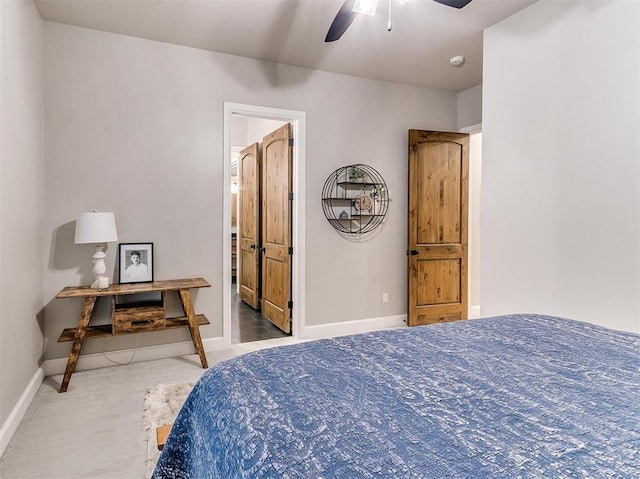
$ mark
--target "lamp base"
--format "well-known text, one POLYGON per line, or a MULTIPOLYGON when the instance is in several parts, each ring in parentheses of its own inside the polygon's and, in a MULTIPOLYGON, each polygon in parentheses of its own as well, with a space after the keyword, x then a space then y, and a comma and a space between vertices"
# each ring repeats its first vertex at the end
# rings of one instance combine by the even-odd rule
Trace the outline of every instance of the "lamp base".
POLYGON ((101 277, 96 277, 96 280, 91 284, 91 288, 99 290, 105 290, 109 288, 109 277, 103 276, 99 276, 101 277))
POLYGON ((93 267, 93 272, 95 277, 95 281, 91 284, 91 288, 97 289, 99 290, 108 289, 109 285, 109 278, 103 275, 106 273, 106 266, 104 260, 106 255, 103 251, 103 246, 100 244, 96 246, 96 251, 92 257, 93 267))

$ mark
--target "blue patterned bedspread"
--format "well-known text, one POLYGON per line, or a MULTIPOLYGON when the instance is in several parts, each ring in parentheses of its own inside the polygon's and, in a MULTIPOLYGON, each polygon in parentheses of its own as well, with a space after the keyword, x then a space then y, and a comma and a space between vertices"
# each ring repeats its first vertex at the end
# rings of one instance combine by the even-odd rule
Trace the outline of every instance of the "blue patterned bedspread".
POLYGON ((513 315, 340 337, 263 350, 223 362, 204 373, 181 410, 154 473, 154 478, 293 478, 298 479, 381 478, 640 478, 640 335, 613 331, 585 323, 538 315, 513 315))

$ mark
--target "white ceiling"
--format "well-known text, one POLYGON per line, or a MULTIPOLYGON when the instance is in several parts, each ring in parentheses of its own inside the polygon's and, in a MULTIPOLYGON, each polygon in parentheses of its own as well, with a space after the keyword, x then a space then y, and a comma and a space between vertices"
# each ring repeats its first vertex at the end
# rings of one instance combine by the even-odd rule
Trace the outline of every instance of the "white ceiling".
POLYGON ((538 0, 474 0, 461 10, 442 5, 431 0, 411 0, 402 6, 398 0, 380 0, 375 17, 359 15, 340 40, 332 43, 324 43, 325 34, 344 0, 34 0, 42 19, 99 30, 314 69, 429 88, 459 92, 482 83, 482 31, 538 0), (466 61, 462 67, 452 67, 448 60, 455 55, 465 55, 466 61), (389 1, 392 2, 392 32, 387 31, 389 1))

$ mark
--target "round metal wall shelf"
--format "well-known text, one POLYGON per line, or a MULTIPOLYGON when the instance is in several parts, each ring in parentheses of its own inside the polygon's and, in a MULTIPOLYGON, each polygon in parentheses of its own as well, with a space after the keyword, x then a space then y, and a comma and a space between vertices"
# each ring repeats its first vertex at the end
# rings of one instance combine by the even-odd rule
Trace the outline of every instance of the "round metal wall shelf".
POLYGON ((381 175, 373 167, 362 164, 355 164, 342 167, 331 173, 324 184, 322 192, 322 205, 325 216, 331 225, 338 231, 345 234, 361 235, 371 232, 381 225, 388 211, 389 198, 387 185, 381 175))

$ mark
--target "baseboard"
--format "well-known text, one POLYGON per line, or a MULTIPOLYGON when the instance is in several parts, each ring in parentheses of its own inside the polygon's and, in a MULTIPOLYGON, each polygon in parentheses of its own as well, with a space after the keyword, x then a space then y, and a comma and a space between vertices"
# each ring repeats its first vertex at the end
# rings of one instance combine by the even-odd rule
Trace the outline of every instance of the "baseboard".
POLYGON ((311 326, 305 326, 298 336, 301 339, 318 339, 362 333, 376 330, 401 327, 406 326, 406 314, 393 316, 373 318, 311 326))
MULTIPOLYGON (((376 330, 401 327, 406 326, 407 314, 393 316, 374 318, 311 326, 305 326, 297 336, 301 339, 318 339, 362 333, 376 330)), ((469 319, 480 318, 480 305, 470 306, 468 311, 469 319)))
POLYGON ((25 389, 0 430, 0 457, 2 456, 25 414, 28 408, 44 379, 44 373, 43 368, 38 368, 25 389))
POLYGON ((473 319, 480 318, 480 305, 473 305, 475 306, 470 306, 468 311, 469 319, 473 319))
MULTIPOLYGON (((184 342, 114 351, 79 356, 75 371, 80 371, 114 366, 114 362, 126 364, 176 357, 187 355, 195 354, 193 343, 189 340, 184 342)), ((63 374, 66 368, 67 361, 67 357, 48 360, 44 361, 42 368, 44 371, 44 376, 50 376, 58 374, 63 374)), ((220 350, 224 348, 223 337, 215 337, 213 338, 207 338, 202 340, 205 351, 209 351, 220 350)))

